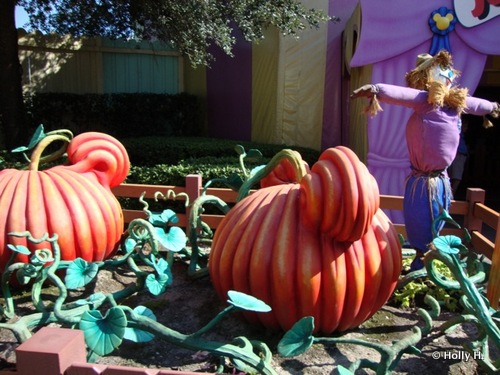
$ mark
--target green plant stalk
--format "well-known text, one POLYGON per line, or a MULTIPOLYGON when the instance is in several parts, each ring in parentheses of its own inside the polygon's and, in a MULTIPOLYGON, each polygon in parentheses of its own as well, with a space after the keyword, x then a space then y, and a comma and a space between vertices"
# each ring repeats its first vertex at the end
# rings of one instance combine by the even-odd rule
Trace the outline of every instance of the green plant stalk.
POLYGON ((183 334, 164 326, 156 321, 144 316, 137 314, 130 308, 126 306, 118 306, 129 313, 132 320, 137 323, 138 327, 151 333, 159 335, 159 338, 163 339, 175 345, 194 351, 207 351, 217 356, 221 356, 242 361, 255 369, 265 375, 277 375, 276 371, 258 355, 250 351, 235 345, 206 340, 202 339, 197 336, 187 335, 183 334))
POLYGON ((198 231, 204 228, 201 218, 203 211, 203 206, 206 204, 213 204, 225 214, 230 211, 229 205, 217 196, 209 195, 202 195, 193 202, 189 217, 189 230, 188 237, 192 248, 190 262, 188 270, 188 275, 191 277, 200 277, 206 275, 207 271, 206 269, 199 269, 198 265, 200 253, 198 245, 198 231))
POLYGON ((2 275, 2 291, 5 301, 5 305, 2 309, 2 314, 8 319, 12 318, 15 314, 15 310, 12 295, 9 286, 9 280, 12 274, 16 271, 21 269, 24 265, 23 263, 19 263, 11 264, 17 254, 14 251, 9 261, 7 264, 8 266, 6 270, 2 275))
MULTIPOLYGON (((20 317, 16 322, 0 323, 0 329, 8 329, 13 333, 19 343, 23 343, 32 336, 31 329, 51 323, 58 323, 59 321, 58 317, 52 312, 41 312, 20 317)), ((80 316, 90 308, 86 305, 80 306, 71 311, 74 314, 80 316)))
POLYGON ((218 314, 210 321, 203 327, 194 333, 190 335, 189 336, 189 337, 194 338, 198 337, 212 329, 217 323, 221 321, 223 317, 229 313, 233 312, 236 308, 237 309, 234 305, 230 305, 218 314))
MULTIPOLYGON (((485 330, 495 343, 498 346, 500 346, 500 330, 494 322, 490 314, 490 310, 479 293, 473 281, 464 273, 458 257, 454 254, 445 254, 439 251, 437 258, 447 265, 452 271, 462 290, 470 303, 479 322, 483 325, 485 330)), ((431 266, 430 268, 429 276, 433 282, 443 287, 447 286, 441 278, 437 277, 431 266)))
POLYGON ((375 350, 380 353, 381 358, 379 363, 366 359, 358 360, 351 364, 349 370, 354 373, 357 369, 364 368, 368 368, 374 371, 378 375, 386 375, 391 373, 401 358, 404 353, 415 351, 415 346, 422 338, 422 330, 418 327, 413 327, 412 330, 413 334, 401 340, 390 346, 374 342, 371 342, 360 339, 350 339, 341 337, 337 338, 331 337, 314 338, 314 342, 341 344, 350 344, 362 346, 375 350))
POLYGON ((149 222, 143 219, 133 219, 129 224, 129 236, 137 242, 146 240, 150 244, 152 253, 156 255, 159 251, 158 241, 155 238, 155 230, 153 225, 149 222))

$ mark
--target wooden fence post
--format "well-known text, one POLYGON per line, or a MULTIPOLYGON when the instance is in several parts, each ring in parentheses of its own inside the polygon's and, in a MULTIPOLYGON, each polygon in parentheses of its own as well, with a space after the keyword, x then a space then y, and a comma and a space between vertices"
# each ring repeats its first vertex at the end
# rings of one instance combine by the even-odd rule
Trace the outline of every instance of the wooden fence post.
POLYGON ((186 233, 189 237, 189 219, 192 208, 192 203, 200 196, 200 192, 202 185, 202 179, 201 175, 195 174, 190 174, 186 176, 185 182, 186 192, 189 197, 189 205, 186 209, 186 217, 188 221, 188 225, 186 227, 186 233))
POLYGON ((474 216, 474 211, 473 213, 475 203, 483 203, 484 205, 485 199, 485 190, 477 188, 468 188, 466 194, 466 200, 469 205, 468 213, 464 218, 464 227, 468 229, 470 232, 477 231, 481 232, 482 228, 482 220, 474 216))
POLYGON ((86 349, 84 339, 83 331, 64 328, 46 327, 42 327, 39 331, 34 334, 30 339, 19 345, 16 351, 16 361, 17 373, 20 375, 63 375, 68 367, 73 363, 78 362, 86 362, 86 349))

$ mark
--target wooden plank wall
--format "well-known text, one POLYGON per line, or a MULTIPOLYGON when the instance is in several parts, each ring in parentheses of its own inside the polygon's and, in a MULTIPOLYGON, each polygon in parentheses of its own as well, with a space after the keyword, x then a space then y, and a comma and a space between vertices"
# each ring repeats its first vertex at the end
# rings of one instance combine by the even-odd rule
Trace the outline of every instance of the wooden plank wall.
POLYGON ((40 92, 61 92, 77 94, 130 93, 149 93, 176 94, 184 91, 183 74, 183 58, 181 54, 166 45, 155 43, 115 40, 104 38, 70 38, 69 36, 45 35, 38 33, 26 33, 20 30, 18 39, 20 60, 23 70, 23 88, 25 93, 40 92))

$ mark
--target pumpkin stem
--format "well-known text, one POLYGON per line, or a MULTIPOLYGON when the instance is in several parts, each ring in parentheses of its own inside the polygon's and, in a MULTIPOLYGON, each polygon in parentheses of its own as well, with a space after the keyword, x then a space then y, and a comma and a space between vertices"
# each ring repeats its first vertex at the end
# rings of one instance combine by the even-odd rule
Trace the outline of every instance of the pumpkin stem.
POLYGON ((69 130, 60 130, 47 133, 45 137, 36 145, 32 152, 29 165, 28 170, 34 171, 38 170, 40 163, 45 163, 50 162, 57 159, 65 153, 68 145, 73 135, 69 130), (57 150, 50 154, 42 157, 42 153, 48 145, 55 141, 64 141, 63 145, 57 150))
POLYGON ((274 170, 277 165, 284 159, 288 159, 296 172, 297 182, 298 182, 308 173, 305 167, 301 156, 299 152, 289 149, 283 149, 276 154, 270 161, 266 166, 258 171, 246 181, 244 182, 239 191, 237 201, 239 201, 248 195, 251 188, 255 184, 274 170))

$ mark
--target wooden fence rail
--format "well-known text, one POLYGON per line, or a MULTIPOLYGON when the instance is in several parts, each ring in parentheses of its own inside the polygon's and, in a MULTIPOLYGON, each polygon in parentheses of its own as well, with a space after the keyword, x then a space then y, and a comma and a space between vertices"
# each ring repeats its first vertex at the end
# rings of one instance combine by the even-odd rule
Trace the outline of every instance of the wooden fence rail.
MULTIPOLYGON (((490 259, 494 251, 500 251, 500 224, 499 213, 493 210, 485 205, 485 191, 477 188, 468 188, 465 201, 453 201, 449 213, 471 232, 473 246, 475 250, 485 255, 490 259)), ((166 195, 169 190, 173 191, 179 200, 186 200, 184 196, 178 195, 182 193, 187 194, 191 203, 203 193, 202 180, 201 175, 187 175, 184 187, 161 185, 122 184, 112 190, 117 197, 138 198, 145 192, 145 198, 154 199, 156 191, 166 195)), ((380 195, 380 204, 382 209, 403 210, 403 196, 380 195)), ((208 188, 206 194, 214 195, 229 203, 235 203, 238 194, 230 189, 217 188, 208 188)), ((206 214, 202 215, 203 220, 212 228, 216 228, 224 216, 220 214, 206 214)), ((124 215, 126 224, 136 218, 146 218, 145 212, 139 210, 124 209, 124 215)), ((178 214, 179 221, 177 225, 187 227, 190 208, 187 206, 185 214, 178 214)), ((461 237, 463 233, 460 229, 445 227, 441 234, 455 234, 461 237)), ((406 236, 405 224, 395 224, 396 229, 401 235, 406 236)))

